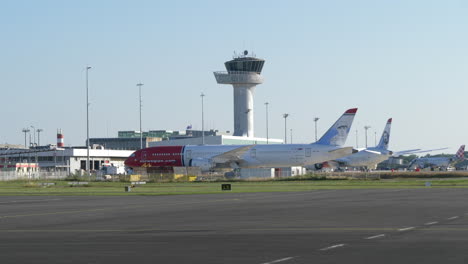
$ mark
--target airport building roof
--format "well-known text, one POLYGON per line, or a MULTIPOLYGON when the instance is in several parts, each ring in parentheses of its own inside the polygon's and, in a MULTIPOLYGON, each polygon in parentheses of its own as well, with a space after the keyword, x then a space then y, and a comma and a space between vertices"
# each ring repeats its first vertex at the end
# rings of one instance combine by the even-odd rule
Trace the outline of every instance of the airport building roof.
MULTIPOLYGON (((205 136, 204 140, 206 145, 240 145, 263 144, 267 144, 267 138, 254 138, 233 136, 223 135, 217 135, 215 136, 205 136)), ((149 145, 150 147, 159 146, 166 146, 189 145, 201 145, 203 140, 202 137, 197 137, 195 138, 189 138, 173 140, 154 142, 150 142, 149 145)), ((281 139, 275 139, 269 138, 268 141, 269 144, 282 144, 284 141, 281 139)))

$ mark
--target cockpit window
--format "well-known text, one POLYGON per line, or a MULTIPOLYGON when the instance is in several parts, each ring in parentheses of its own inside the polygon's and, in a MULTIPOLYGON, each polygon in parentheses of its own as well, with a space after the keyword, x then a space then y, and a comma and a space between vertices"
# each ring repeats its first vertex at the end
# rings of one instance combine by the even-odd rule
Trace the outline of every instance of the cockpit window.
POLYGON ((135 157, 135 153, 133 153, 129 156, 131 157, 135 157))

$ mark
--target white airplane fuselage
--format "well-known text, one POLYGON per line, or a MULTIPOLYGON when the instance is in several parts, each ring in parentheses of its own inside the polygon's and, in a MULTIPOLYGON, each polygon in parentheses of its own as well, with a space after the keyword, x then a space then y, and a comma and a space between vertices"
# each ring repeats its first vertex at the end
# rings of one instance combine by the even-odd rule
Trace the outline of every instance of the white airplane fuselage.
POLYGON ((427 158, 419 158, 411 162, 410 167, 410 168, 419 167, 449 167, 453 162, 454 164, 454 159, 449 157, 429 157, 427 158))
MULTIPOLYGON (((267 145, 254 145, 239 156, 237 160, 227 161, 225 165, 230 167, 251 168, 258 168, 281 167, 301 166, 323 162, 327 160, 336 159, 350 154, 352 151, 352 147, 340 147, 317 144, 271 144, 267 145)), ((139 150, 132 154, 124 163, 130 167, 156 167, 179 166, 195 166, 200 167, 204 170, 208 170, 217 167, 215 160, 220 155, 247 146, 237 145, 205 145, 201 146, 189 145, 184 146, 170 146, 152 147, 139 150)))
POLYGON ((367 149, 363 150, 348 156, 341 158, 335 160, 338 162, 346 166, 355 167, 365 167, 374 169, 378 164, 386 160, 391 157, 391 152, 387 150, 376 149, 372 148, 367 149))

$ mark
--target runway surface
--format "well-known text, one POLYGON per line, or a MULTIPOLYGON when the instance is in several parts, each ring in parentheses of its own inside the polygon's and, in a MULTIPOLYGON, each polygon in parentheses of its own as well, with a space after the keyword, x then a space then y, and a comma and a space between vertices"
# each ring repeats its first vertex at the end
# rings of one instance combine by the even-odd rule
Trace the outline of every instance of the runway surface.
POLYGON ((468 263, 468 189, 445 189, 429 188, 421 189, 317 190, 306 192, 203 195, 106 197, 66 196, 0 197, 0 263, 6 263, 250 263, 254 264, 281 263, 468 263))

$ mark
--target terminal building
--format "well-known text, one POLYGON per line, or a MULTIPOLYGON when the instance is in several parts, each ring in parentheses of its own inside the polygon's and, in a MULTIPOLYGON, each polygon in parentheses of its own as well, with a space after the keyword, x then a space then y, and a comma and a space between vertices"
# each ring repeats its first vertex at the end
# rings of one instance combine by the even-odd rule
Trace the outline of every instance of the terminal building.
MULTIPOLYGON (((78 173, 81 171, 86 170, 87 152, 86 147, 60 148, 39 148, 25 149, 18 149, 0 150, 0 163, 2 168, 10 168, 17 167, 16 164, 22 164, 21 166, 34 168, 38 167, 44 171, 60 171, 70 173, 78 173)), ((124 161, 134 152, 131 150, 114 150, 106 149, 101 146, 93 145, 89 152, 90 168, 91 171, 101 170, 104 166, 108 166, 112 165, 118 167, 124 167, 124 161)))
MULTIPOLYGON (((45 171, 62 172, 66 174, 75 173, 82 173, 86 168, 86 163, 88 158, 86 146, 82 147, 64 147, 64 136, 60 129, 57 133, 57 145, 33 146, 33 143, 29 148, 19 145, 0 145, 0 171, 10 171, 22 173, 28 173, 40 171, 45 171)), ((90 145, 89 155, 90 171, 97 171, 106 166, 123 167, 125 161, 135 150, 107 149, 101 145, 90 145)))

